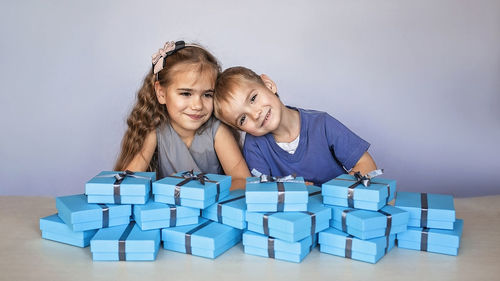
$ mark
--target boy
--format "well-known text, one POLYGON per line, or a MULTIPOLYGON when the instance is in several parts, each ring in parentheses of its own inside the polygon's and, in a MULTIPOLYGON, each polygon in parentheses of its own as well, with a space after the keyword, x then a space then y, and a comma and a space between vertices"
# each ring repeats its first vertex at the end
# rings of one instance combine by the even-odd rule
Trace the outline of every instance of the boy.
POLYGON ((363 175, 376 169, 376 165, 367 151, 369 144, 327 113, 285 106, 278 97, 276 84, 266 75, 258 75, 251 70, 243 67, 235 67, 225 70, 217 79, 214 98, 215 114, 222 122, 247 133, 243 149, 244 156, 250 170, 255 169, 264 174, 280 177, 295 174, 304 177, 306 181, 319 185, 346 172, 352 173, 359 171, 363 175))

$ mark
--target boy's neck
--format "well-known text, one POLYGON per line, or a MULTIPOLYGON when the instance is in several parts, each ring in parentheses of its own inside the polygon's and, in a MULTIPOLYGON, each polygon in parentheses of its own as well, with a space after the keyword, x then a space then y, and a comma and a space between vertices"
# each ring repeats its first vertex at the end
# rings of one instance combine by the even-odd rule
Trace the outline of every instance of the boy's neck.
POLYGON ((300 132, 300 115, 298 111, 294 109, 289 108, 283 105, 282 104, 282 109, 281 120, 280 124, 277 129, 272 132, 274 138, 276 142, 291 142, 299 136, 300 132))

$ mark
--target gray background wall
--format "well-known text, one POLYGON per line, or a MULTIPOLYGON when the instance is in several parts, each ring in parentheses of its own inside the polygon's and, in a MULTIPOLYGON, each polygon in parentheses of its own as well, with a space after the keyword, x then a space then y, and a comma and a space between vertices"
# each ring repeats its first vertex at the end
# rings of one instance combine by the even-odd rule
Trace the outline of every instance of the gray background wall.
POLYGON ((225 67, 244 65, 271 76, 277 84, 280 95, 286 104, 327 111, 371 143, 370 151, 379 166, 385 168, 386 177, 398 179, 398 190, 450 193, 459 196, 500 194, 500 186, 498 182, 500 125, 500 1, 433 0, 411 1, 392 0, 374 1, 236 1, 27 1, 1 1, 0 6, 0 124, 1 128, 0 167, 0 195, 37 195, 54 196, 83 192, 85 182, 100 171, 112 168, 125 127, 125 120, 134 100, 135 93, 150 65, 150 55, 167 40, 197 41, 213 52, 225 67))

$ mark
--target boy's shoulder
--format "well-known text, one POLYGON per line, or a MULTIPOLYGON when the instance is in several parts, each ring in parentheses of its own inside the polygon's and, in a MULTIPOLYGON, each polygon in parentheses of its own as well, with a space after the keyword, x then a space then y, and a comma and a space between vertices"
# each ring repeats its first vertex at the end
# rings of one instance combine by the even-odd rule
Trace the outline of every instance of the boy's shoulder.
POLYGON ((298 110, 302 118, 301 117, 301 122, 312 120, 313 122, 317 122, 321 119, 323 120, 329 118, 333 118, 329 113, 322 111, 310 109, 305 109, 301 108, 289 107, 298 110))

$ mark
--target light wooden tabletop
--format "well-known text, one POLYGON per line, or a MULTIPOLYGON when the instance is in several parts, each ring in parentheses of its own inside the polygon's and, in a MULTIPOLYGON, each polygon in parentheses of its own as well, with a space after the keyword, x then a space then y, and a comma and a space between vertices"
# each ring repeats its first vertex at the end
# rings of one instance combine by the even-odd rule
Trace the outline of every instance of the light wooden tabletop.
POLYGON ((168 251, 161 248, 156 260, 152 262, 93 262, 89 248, 80 248, 43 239, 39 229, 39 218, 56 213, 54 198, 4 196, 0 198, 0 280, 177 280, 355 280, 500 280, 500 195, 493 196, 466 198, 455 198, 456 217, 464 219, 464 229, 458 257, 452 256, 395 248, 375 265, 321 253, 316 248, 299 264, 244 254, 241 243, 231 249, 214 260, 168 251))

